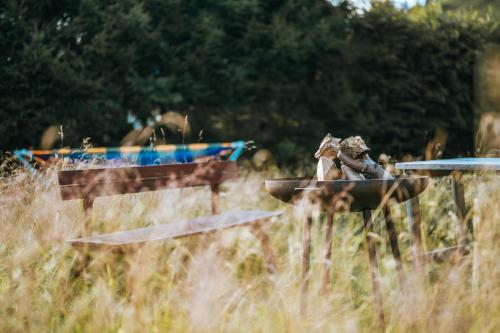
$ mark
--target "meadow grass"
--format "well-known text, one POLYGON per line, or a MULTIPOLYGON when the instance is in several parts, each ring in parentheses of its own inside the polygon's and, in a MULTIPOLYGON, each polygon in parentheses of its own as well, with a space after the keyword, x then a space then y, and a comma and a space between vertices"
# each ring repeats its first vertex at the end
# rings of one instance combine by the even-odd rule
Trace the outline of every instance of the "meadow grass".
MULTIPOLYGON (((225 230, 215 234, 165 242, 154 242, 135 252, 124 254, 94 251, 88 268, 81 274, 76 274, 80 254, 64 241, 82 233, 85 218, 79 201, 61 201, 54 169, 39 176, 20 170, 0 179, 0 332, 163 332, 167 331, 208 332, 370 332, 376 329, 363 226, 359 214, 336 214, 330 292, 320 293, 321 273, 325 234, 324 215, 316 213, 313 223, 311 282, 308 314, 300 316, 300 305, 303 211, 281 203, 267 194, 263 185, 266 173, 249 172, 241 180, 227 183, 221 196, 222 210, 241 209, 283 210, 284 214, 266 226, 279 260, 279 271, 273 274, 266 269, 259 243, 247 227, 225 230)), ((386 318, 388 332, 499 332, 500 327, 500 183, 493 174, 466 177, 466 199, 472 211, 471 217, 475 225, 474 251, 466 257, 427 265, 423 276, 413 273, 411 267, 404 205, 396 205, 392 208, 409 283, 404 293, 400 290, 382 218, 377 214, 375 227, 386 318)), ((209 190, 197 188, 103 198, 95 201, 91 228, 94 233, 110 232, 137 227, 175 222, 181 219, 210 214, 209 190)), ((455 222, 449 179, 434 179, 421 197, 422 225, 426 250, 453 245, 455 241, 455 222)))

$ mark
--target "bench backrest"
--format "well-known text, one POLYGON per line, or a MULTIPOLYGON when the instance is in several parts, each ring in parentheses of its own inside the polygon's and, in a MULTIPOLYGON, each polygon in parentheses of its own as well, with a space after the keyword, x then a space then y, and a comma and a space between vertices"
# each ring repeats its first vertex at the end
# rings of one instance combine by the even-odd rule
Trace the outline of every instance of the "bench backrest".
POLYGON ((237 166, 235 161, 211 161, 202 163, 194 163, 159 165, 153 166, 108 168, 58 171, 58 178, 62 200, 84 199, 84 207, 87 209, 92 207, 95 197, 151 191, 173 188, 180 188, 200 186, 210 186, 212 191, 212 212, 217 213, 216 203, 219 184, 227 180, 237 178, 237 166))

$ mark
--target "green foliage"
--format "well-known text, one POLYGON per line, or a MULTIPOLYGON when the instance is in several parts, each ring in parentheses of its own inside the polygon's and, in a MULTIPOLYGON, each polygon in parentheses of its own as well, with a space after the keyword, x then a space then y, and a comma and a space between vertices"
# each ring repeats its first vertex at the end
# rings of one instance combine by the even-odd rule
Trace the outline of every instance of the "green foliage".
POLYGON ((486 13, 494 16, 498 18, 499 17, 500 1, 498 0, 469 0, 465 1, 461 0, 438 0, 435 2, 440 3, 444 10, 449 11, 468 11, 473 10, 477 11, 481 13, 486 13))
POLYGON ((351 115, 352 119, 350 128, 355 127, 375 147, 394 153, 419 153, 429 135, 433 135, 435 127, 445 128, 449 133, 448 154, 473 154, 474 84, 473 80, 476 56, 487 41, 494 39, 491 24, 486 23, 480 24, 475 21, 464 18, 458 19, 429 12, 424 20, 414 20, 411 14, 398 11, 386 4, 379 4, 364 16, 353 19, 354 36, 350 44, 357 54, 352 64, 352 87, 356 106, 351 115))
MULTIPOLYGON (((339 136, 357 134, 364 136, 375 151, 399 155, 406 153, 420 154, 426 139, 438 125, 450 131, 449 154, 468 154, 472 150, 473 76, 476 53, 487 43, 499 41, 498 28, 489 21, 441 14, 429 7, 421 13, 400 11, 386 3, 374 6, 369 12, 358 14, 347 1, 335 5, 319 0, 260 1, 133 0, 117 1, 10 1, 0 4, 0 46, 3 52, 0 58, 0 125, 2 150, 37 145, 44 129, 51 125, 63 124, 66 145, 78 146, 83 137, 91 137, 95 145, 116 145, 131 128, 126 121, 129 111, 145 121, 153 110, 178 110, 189 115, 195 135, 203 128, 205 141, 241 139, 255 140, 258 146, 270 149, 283 164, 313 159, 311 154, 327 130, 339 136)), ((177 143, 179 138, 169 135, 166 140, 177 143)))

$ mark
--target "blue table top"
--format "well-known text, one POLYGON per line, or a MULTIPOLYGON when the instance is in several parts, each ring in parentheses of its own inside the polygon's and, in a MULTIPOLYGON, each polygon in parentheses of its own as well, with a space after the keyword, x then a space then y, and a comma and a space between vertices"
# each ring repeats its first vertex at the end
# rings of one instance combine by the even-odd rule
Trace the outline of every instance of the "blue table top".
POLYGON ((452 159, 433 160, 425 161, 418 161, 410 162, 396 163, 396 168, 402 170, 424 170, 463 171, 469 171, 492 170, 500 171, 500 158, 456 158, 452 159))

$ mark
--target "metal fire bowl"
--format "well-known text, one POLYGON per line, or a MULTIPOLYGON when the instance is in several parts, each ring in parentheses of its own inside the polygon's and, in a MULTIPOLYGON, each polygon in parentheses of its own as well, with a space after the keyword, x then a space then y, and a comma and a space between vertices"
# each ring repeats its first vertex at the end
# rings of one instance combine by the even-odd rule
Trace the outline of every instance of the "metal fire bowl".
POLYGON ((350 211, 374 210, 382 203, 390 204, 395 201, 400 203, 418 195, 425 190, 428 185, 428 177, 422 176, 401 176, 395 179, 345 180, 319 181, 308 178, 287 178, 266 180, 265 185, 268 192, 273 196, 284 202, 296 205, 306 196, 313 202, 317 202, 319 200, 323 207, 330 207, 335 206, 344 207, 348 205, 350 211))

